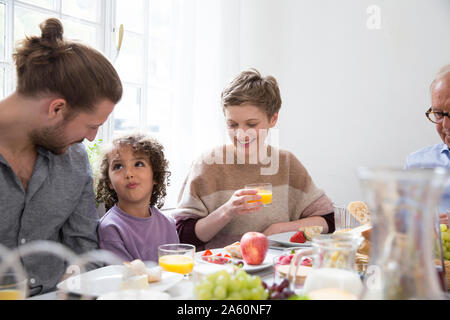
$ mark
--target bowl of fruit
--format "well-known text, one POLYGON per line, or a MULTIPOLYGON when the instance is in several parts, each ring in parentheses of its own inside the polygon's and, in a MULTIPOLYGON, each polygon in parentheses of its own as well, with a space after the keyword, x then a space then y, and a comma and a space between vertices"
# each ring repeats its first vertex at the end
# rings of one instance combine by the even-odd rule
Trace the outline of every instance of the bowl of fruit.
MULTIPOLYGON (((273 262, 274 268, 274 282, 281 282, 284 280, 288 280, 293 279, 293 274, 295 271, 294 266, 291 271, 291 263, 297 249, 291 249, 293 250, 288 250, 280 256, 274 258, 273 262)), ((293 283, 292 288, 296 288, 301 287, 304 283, 309 273, 312 269, 312 258, 305 257, 301 262, 297 269, 297 272, 295 276, 295 283, 293 283)))

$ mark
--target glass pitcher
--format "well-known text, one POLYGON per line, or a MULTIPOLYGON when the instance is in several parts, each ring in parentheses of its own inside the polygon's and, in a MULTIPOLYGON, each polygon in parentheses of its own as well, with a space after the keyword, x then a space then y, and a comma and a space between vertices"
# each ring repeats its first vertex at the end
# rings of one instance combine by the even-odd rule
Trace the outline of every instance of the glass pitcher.
POLYGON ((366 272, 364 299, 373 299, 400 300, 407 299, 444 299, 433 262, 434 258, 433 247, 435 211, 448 173, 443 169, 424 169, 404 170, 400 168, 358 168, 358 174, 365 198, 369 208, 373 225, 371 240, 371 251, 370 264, 366 272))
POLYGON ((312 247, 307 249, 298 250, 292 259, 289 271, 289 278, 290 283, 295 283, 294 278, 299 267, 306 258, 311 258, 313 267, 306 278, 303 288, 303 294, 310 295, 320 295, 320 299, 332 298, 333 299, 357 299, 363 293, 363 284, 360 276, 355 267, 355 258, 357 250, 363 241, 363 237, 347 234, 334 234, 330 235, 320 235, 312 238, 312 247))

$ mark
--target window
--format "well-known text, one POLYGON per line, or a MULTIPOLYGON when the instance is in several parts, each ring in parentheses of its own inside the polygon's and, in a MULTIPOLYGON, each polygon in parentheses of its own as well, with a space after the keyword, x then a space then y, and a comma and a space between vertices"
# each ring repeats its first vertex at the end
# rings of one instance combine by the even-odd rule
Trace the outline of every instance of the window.
POLYGON ((124 85, 124 96, 122 102, 117 105, 110 124, 104 127, 99 136, 105 140, 110 140, 113 135, 134 129, 148 132, 160 137, 164 132, 163 127, 166 116, 158 112, 156 117, 148 115, 147 108, 157 108, 166 110, 171 99, 170 92, 170 59, 171 45, 170 38, 173 1, 166 0, 0 0, 0 91, 1 98, 14 91, 14 68, 11 56, 16 43, 27 35, 40 34, 39 23, 49 17, 57 17, 63 22, 65 37, 80 40, 100 50, 113 61, 124 85), (125 31, 122 49, 118 57, 115 48, 118 28, 122 23, 125 31), (7 28, 11 21, 11 29, 7 28), (149 103, 149 96, 153 97, 149 103))
POLYGON ((124 27, 124 43, 115 65, 121 77, 124 87, 124 95, 122 100, 116 107, 113 118, 113 125, 109 133, 117 134, 135 129, 147 132, 156 138, 164 140, 165 128, 168 128, 167 117, 171 99, 170 54, 172 45, 170 36, 172 19, 172 1, 164 0, 135 0, 131 6, 129 0, 116 0, 116 30, 122 23, 124 27), (166 111, 160 113, 161 109, 166 111))
POLYGON ((169 0, 4 0, 0 0, 0 98, 4 98, 15 90, 15 67, 12 60, 12 55, 16 43, 27 35, 40 35, 39 23, 50 17, 56 17, 63 21, 65 38, 80 40, 103 52, 114 64, 123 82, 124 92, 122 100, 116 107, 107 124, 102 127, 96 140, 110 141, 114 135, 127 131, 141 130, 153 135, 155 138, 164 140, 164 136, 169 134, 168 126, 171 96, 170 83, 170 55, 172 43, 170 39, 173 1, 169 0), (124 25, 124 36, 120 53, 117 56, 116 45, 120 25, 124 25))
POLYGON ((105 11, 105 0, 24 0, 20 1, 12 0, 0 0, 0 72, 1 82, 0 93, 2 98, 14 91, 14 82, 15 70, 12 59, 12 54, 16 43, 27 35, 40 34, 39 24, 48 17, 56 17, 62 20, 65 30, 65 37, 73 39, 80 39, 84 42, 104 52, 105 52, 105 33, 106 23, 104 11, 105 11))
MULTIPOLYGON (((122 80, 124 88, 123 98, 98 134, 97 139, 107 143, 117 134, 127 131, 138 130, 152 135, 164 145, 172 174, 166 202, 166 208, 175 206, 180 189, 192 161, 208 146, 224 143, 223 115, 219 103, 221 90, 226 81, 239 70, 238 48, 239 40, 239 2, 205 1, 152 0, 0 0, 0 99, 15 91, 15 69, 12 59, 15 42, 27 35, 40 34, 39 23, 49 17, 57 17, 63 22, 67 38, 78 39, 102 51, 114 64, 122 80), (117 55, 118 29, 123 24, 124 34, 121 50, 117 55)), ((96 141, 87 147, 96 145, 96 141)))

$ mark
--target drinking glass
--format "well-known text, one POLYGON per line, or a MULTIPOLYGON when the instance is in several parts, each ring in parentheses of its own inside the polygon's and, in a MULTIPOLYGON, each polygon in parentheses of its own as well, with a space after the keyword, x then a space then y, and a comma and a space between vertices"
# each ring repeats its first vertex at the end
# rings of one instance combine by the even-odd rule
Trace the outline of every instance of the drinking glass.
POLYGON ((195 246, 188 244, 165 244, 158 247, 159 266, 166 271, 178 273, 185 275, 186 278, 191 274, 194 265, 195 251, 195 246))
POLYGON ((312 260, 313 268, 307 275, 303 288, 305 294, 324 292, 323 290, 331 291, 337 299, 358 298, 361 294, 363 290, 363 284, 359 275, 355 268, 355 256, 358 248, 363 241, 362 237, 345 234, 333 234, 331 235, 320 235, 313 238, 311 248, 301 249, 297 251, 291 261, 288 277, 292 279, 298 272, 299 267, 303 262, 307 258, 312 260))
POLYGON ((26 274, 23 268, 19 262, 15 257, 14 253, 5 247, 0 245, 0 300, 23 300, 27 298, 28 290, 28 282, 26 274))
POLYGON ((262 202, 264 207, 269 207, 272 203, 272 184, 268 183, 261 183, 259 184, 253 184, 245 185, 245 189, 258 190, 257 195, 261 196, 261 200, 258 200, 248 201, 248 203, 252 203, 260 201, 262 202))
POLYGON ((336 230, 340 230, 351 229, 359 226, 362 224, 358 221, 357 221, 355 217, 351 214, 350 213, 346 207, 339 205, 334 205, 334 209, 335 225, 336 230))

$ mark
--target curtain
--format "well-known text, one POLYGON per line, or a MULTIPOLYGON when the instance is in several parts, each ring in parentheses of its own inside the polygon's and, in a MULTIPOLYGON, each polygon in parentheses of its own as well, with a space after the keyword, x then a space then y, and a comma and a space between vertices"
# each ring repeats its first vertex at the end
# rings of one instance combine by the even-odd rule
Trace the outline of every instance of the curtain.
POLYGON ((170 186, 168 190, 164 209, 175 208, 181 187, 193 160, 206 150, 220 144, 227 143, 226 127, 220 101, 220 96, 223 88, 230 79, 240 72, 239 54, 240 32, 240 0, 175 0, 173 35, 174 43, 172 55, 173 62, 172 77, 172 97, 169 123, 170 129, 160 138, 166 149, 166 155, 170 163, 170 169, 172 173, 170 186))

